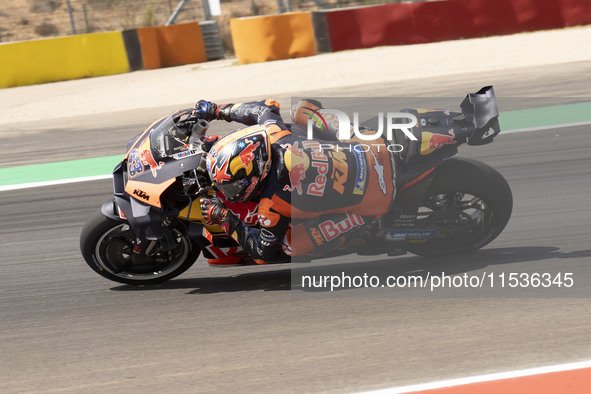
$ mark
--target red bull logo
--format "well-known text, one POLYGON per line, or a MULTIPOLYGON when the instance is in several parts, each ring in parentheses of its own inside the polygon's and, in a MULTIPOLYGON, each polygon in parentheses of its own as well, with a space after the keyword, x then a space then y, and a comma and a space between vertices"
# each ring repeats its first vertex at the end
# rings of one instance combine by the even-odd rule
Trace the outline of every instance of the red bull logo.
POLYGON ((157 175, 157 170, 161 168, 164 164, 163 162, 157 163, 156 162, 150 150, 142 147, 138 154, 138 149, 134 149, 130 152, 128 160, 128 172, 130 177, 133 177, 144 172, 149 166, 153 175, 155 178, 157 175))
POLYGON ((427 155, 431 153, 435 150, 440 148, 447 144, 456 144, 454 131, 451 128, 448 132, 448 135, 444 134, 435 134, 427 132, 422 132, 421 155, 427 155))
POLYGON ((249 167, 254 159, 255 157, 254 151, 260 146, 260 141, 255 144, 251 140, 247 140, 248 144, 244 149, 240 152, 239 157, 243 164, 247 170, 248 172, 249 167))
POLYGON ((140 158, 142 162, 145 166, 149 166, 153 176, 156 177, 157 175, 157 170, 158 170, 165 164, 162 162, 156 163, 151 151, 148 149, 143 149, 140 153, 140 158))
POLYGON ((289 173, 290 185, 284 186, 283 191, 288 191, 292 192, 297 189, 298 194, 302 195, 303 191, 302 186, 302 182, 305 178, 306 174, 305 162, 303 149, 299 148, 298 143, 300 142, 296 142, 292 145, 287 144, 285 145, 281 145, 282 147, 287 149, 286 156, 289 151, 290 163, 288 164, 289 168, 289 173))
POLYGON ((356 227, 363 225, 364 221, 361 216, 351 213, 347 213, 344 219, 336 223, 332 220, 328 220, 323 222, 319 225, 320 231, 322 235, 326 241, 330 241, 347 232, 351 230, 356 227))

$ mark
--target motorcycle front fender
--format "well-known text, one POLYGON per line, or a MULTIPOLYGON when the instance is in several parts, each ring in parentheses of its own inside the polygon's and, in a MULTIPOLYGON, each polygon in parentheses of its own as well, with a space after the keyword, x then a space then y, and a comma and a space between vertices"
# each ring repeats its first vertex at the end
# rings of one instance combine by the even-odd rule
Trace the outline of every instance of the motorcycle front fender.
POLYGON ((110 219, 121 222, 125 222, 125 220, 120 217, 116 204, 115 199, 111 199, 102 204, 101 208, 101 212, 102 212, 104 216, 110 219))

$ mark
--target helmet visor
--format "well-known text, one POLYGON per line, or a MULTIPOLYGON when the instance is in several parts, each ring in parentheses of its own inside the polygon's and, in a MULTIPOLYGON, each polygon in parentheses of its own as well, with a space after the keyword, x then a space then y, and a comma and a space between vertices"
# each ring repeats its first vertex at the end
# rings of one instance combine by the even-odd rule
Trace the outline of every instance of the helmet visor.
POLYGON ((246 179, 241 179, 231 183, 221 184, 217 185, 218 189, 223 193, 227 200, 231 202, 239 199, 243 195, 249 184, 249 181, 246 179))

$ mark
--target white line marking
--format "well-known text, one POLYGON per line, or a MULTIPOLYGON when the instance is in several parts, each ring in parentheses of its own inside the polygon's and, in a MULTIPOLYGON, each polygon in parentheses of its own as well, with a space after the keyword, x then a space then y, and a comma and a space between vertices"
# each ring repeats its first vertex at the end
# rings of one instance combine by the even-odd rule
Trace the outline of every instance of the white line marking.
MULTIPOLYGON (((113 175, 98 175, 100 176, 95 176, 72 178, 50 181, 26 183, 11 185, 0 186, 0 191, 18 190, 21 189, 37 187, 48 186, 63 184, 98 180, 111 178, 113 175)), ((591 121, 585 121, 583 122, 570 123, 527 128, 507 130, 502 130, 500 134, 506 134, 524 132, 547 130, 554 128, 560 128, 580 126, 587 125, 591 125, 591 121)))
POLYGON ((504 134, 535 131, 547 130, 555 128, 559 128, 572 127, 578 126, 591 125, 591 121, 582 121, 584 122, 579 122, 567 123, 555 125, 551 125, 535 127, 507 130, 501 130, 501 135, 504 134))
POLYGON ((74 183, 97 180, 108 179, 112 178, 111 174, 107 175, 103 175, 83 177, 62 179, 58 180, 26 183, 0 186, 0 191, 4 191, 15 190, 38 187, 74 183))
POLYGON ((591 367, 591 360, 585 361, 541 367, 497 373, 446 380, 427 383, 389 388, 379 390, 363 392, 359 394, 396 394, 409 393, 421 391, 445 388, 476 383, 523 377, 528 376, 581 369, 591 367))

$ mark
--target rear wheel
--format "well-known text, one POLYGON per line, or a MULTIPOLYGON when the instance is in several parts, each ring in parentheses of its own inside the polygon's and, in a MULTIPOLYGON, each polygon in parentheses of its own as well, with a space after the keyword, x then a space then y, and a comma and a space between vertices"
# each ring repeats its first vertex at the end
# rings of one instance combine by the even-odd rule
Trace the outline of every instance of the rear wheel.
POLYGON ((510 219, 513 203, 512 194, 509 186, 501 174, 493 168, 476 160, 464 159, 450 159, 438 168, 435 177, 419 207, 417 227, 436 228, 436 237, 422 242, 411 241, 407 247, 411 253, 424 256, 436 256, 467 253, 480 249, 495 239, 502 231, 510 219))
POLYGON ((200 250, 197 244, 189 240, 180 228, 171 226, 175 242, 174 249, 167 251, 163 251, 159 241, 147 241, 144 255, 131 257, 135 243, 135 235, 129 224, 120 222, 107 218, 99 211, 86 222, 81 232, 80 245, 82 254, 87 264, 96 272, 102 276, 113 281, 133 285, 144 285, 162 282, 178 276, 192 266, 199 255, 200 250))

